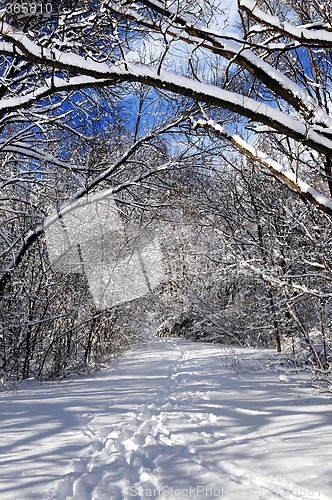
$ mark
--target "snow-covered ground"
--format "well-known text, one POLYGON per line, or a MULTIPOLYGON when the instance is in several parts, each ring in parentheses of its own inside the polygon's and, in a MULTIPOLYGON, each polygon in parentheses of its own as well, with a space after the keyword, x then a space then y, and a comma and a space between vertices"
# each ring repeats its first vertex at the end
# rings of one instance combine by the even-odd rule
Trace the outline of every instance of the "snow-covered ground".
POLYGON ((284 383, 280 381, 281 372, 276 369, 264 369, 261 360, 264 351, 236 349, 232 351, 217 346, 170 339, 155 339, 148 346, 127 353, 113 370, 109 369, 90 377, 80 378, 51 385, 24 384, 19 391, 0 394, 1 453, 0 458, 0 500, 40 499, 115 500, 125 499, 172 498, 225 498, 236 500, 243 498, 284 499, 332 499, 332 442, 331 407, 328 400, 313 395, 295 375, 289 374, 284 383))

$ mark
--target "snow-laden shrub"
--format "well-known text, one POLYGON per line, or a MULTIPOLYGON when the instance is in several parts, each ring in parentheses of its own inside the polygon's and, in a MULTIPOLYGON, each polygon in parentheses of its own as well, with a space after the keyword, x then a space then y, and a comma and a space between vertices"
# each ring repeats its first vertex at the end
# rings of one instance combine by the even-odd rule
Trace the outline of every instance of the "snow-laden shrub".
POLYGON ((322 332, 317 329, 319 328, 312 328, 306 336, 285 337, 283 343, 283 350, 284 354, 288 354, 289 358, 293 360, 295 364, 301 367, 310 367, 321 370, 329 370, 332 365, 332 343, 330 337, 322 335, 322 332))
POLYGON ((217 328, 207 318, 203 318, 191 312, 184 312, 178 315, 169 317, 157 328, 156 336, 161 337, 174 337, 183 338, 197 342, 224 343, 230 341, 225 336, 217 332, 217 328))
POLYGON ((169 317, 161 324, 157 331, 156 335, 159 337, 167 337, 171 336, 176 337, 191 338, 193 330, 195 326, 195 319, 186 313, 183 313, 178 316, 169 317))

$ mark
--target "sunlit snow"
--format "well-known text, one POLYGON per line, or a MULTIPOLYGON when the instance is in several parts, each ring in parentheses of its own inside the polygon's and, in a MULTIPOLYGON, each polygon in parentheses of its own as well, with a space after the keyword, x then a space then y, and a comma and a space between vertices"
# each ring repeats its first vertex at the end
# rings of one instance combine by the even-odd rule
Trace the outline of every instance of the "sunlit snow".
POLYGON ((207 498, 254 499, 297 498, 332 499, 332 480, 330 470, 332 447, 331 408, 328 400, 313 394, 295 373, 275 364, 267 368, 263 358, 276 356, 272 351, 229 349, 217 345, 201 344, 182 340, 156 339, 144 347, 127 353, 114 370, 110 368, 91 376, 53 384, 38 385, 27 381, 19 391, 1 393, 1 435, 2 441, 0 495, 1 500, 46 499, 102 500, 140 498, 207 498))

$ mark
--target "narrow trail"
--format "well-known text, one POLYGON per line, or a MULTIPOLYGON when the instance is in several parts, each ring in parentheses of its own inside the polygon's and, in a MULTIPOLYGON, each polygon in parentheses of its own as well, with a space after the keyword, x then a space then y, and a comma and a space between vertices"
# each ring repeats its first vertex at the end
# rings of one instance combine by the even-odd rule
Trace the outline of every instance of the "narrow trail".
MULTIPOLYGON (((0 491, 0 499, 97 500, 108 500, 162 498, 228 498, 235 500, 242 498, 311 498, 327 500, 332 498, 332 482, 329 469, 332 451, 331 408, 324 399, 311 396, 307 388, 298 389, 299 381, 291 378, 288 384, 280 383, 278 370, 262 370, 262 351, 229 350, 216 346, 171 339, 157 339, 147 347, 127 353, 113 371, 106 371, 84 380, 77 380, 51 387, 43 386, 39 391, 40 400, 57 409, 52 426, 50 413, 43 436, 39 434, 31 421, 30 438, 35 431, 35 439, 24 440, 24 445, 13 442, 12 451, 26 459, 22 463, 22 473, 15 487, 10 482, 11 468, 5 460, 3 469, 8 475, 5 488, 0 491), (29 461, 42 466, 32 478, 29 461)), ((38 389, 28 388, 18 392, 16 396, 24 405, 31 395, 36 398, 38 389)), ((27 422, 22 417, 13 427, 29 434, 27 422)))

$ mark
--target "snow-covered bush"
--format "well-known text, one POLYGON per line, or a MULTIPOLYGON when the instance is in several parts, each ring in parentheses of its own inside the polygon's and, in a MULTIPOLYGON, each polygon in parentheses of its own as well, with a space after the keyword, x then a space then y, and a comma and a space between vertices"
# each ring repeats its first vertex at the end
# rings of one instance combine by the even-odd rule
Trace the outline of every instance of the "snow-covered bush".
POLYGON ((324 336, 318 328, 312 328, 306 336, 286 337, 283 338, 283 352, 288 355, 289 359, 293 361, 297 367, 318 370, 323 374, 324 370, 327 374, 331 369, 332 365, 332 338, 328 335, 324 336))

